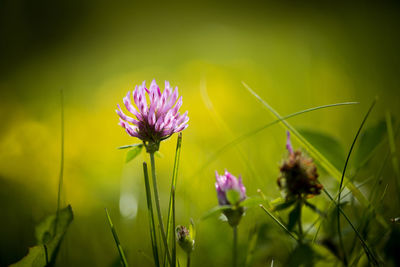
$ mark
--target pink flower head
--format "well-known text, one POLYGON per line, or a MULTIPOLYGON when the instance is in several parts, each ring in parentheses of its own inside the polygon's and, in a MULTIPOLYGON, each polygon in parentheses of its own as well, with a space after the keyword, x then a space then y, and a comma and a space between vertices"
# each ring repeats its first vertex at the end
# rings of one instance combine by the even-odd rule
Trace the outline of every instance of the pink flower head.
POLYGON ((238 203, 229 203, 229 202, 226 196, 227 191, 232 190, 233 190, 237 191, 240 195, 240 201, 243 201, 246 197, 246 190, 242 182, 242 179, 239 175, 239 179, 238 179, 227 171, 225 171, 224 175, 219 175, 217 171, 216 172, 216 181, 215 186, 216 188, 219 205, 234 205, 238 203))
POLYGON ((184 130, 188 125, 187 123, 189 119, 187 115, 187 111, 182 115, 178 112, 182 104, 182 97, 178 98, 178 89, 176 86, 174 91, 167 80, 165 83, 165 88, 162 93, 155 80, 153 80, 149 89, 146 86, 145 82, 135 88, 132 94, 134 105, 132 105, 130 91, 123 100, 124 104, 129 113, 133 115, 132 117, 125 115, 119 105, 116 111, 120 118, 119 124, 123 127, 130 136, 138 138, 145 142, 159 144, 159 142, 168 138, 174 133, 184 130))

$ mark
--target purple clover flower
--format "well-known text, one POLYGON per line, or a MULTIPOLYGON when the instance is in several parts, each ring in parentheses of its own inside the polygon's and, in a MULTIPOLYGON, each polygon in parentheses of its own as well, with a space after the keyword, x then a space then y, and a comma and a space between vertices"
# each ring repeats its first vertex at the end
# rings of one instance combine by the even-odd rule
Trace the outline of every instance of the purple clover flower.
POLYGON ((238 203, 229 203, 226 194, 229 190, 233 190, 237 191, 240 195, 240 201, 243 201, 246 197, 246 190, 242 182, 242 179, 239 175, 239 179, 238 179, 230 173, 227 170, 223 175, 219 175, 217 171, 216 172, 216 181, 215 186, 216 188, 219 205, 235 205, 238 203))
POLYGON ((178 89, 176 86, 174 91, 167 80, 165 83, 165 88, 162 93, 155 80, 153 80, 148 90, 144 82, 135 88, 132 94, 135 106, 132 105, 130 91, 123 100, 126 109, 135 117, 126 116, 119 105, 116 111, 120 118, 119 125, 123 127, 130 136, 138 138, 145 142, 152 144, 156 144, 157 150, 160 141, 167 139, 174 133, 184 130, 188 125, 187 123, 189 119, 187 115, 187 111, 182 115, 178 112, 182 104, 182 97, 178 98, 178 89))

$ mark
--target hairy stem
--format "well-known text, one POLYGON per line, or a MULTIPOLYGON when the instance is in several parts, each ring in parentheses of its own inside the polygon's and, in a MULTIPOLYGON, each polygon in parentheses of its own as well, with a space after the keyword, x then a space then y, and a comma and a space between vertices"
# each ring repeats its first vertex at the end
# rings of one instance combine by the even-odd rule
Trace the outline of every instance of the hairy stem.
POLYGON ((233 253, 232 257, 233 267, 236 267, 237 265, 237 225, 233 226, 233 253))
POLYGON ((190 257, 190 253, 187 253, 187 265, 185 266, 190 267, 190 262, 191 258, 190 257))
POLYGON ((165 250, 167 254, 167 258, 169 262, 170 265, 172 265, 172 261, 170 253, 168 247, 166 235, 164 227, 163 222, 160 205, 159 196, 158 191, 156 174, 155 169, 155 165, 154 152, 152 152, 148 154, 150 154, 151 165, 153 184, 154 194, 157 212, 161 233, 162 238, 165 248, 165 250))

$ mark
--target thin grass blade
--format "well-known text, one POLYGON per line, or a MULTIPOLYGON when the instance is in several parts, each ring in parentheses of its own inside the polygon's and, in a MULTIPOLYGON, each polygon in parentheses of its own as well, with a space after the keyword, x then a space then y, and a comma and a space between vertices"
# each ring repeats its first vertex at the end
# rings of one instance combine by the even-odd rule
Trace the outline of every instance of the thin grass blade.
POLYGON ((57 232, 57 228, 61 203, 61 197, 63 181, 64 165, 64 94, 62 88, 60 91, 61 117, 61 150, 60 148, 61 155, 60 164, 59 181, 58 185, 57 202, 57 206, 56 217, 54 227, 54 232, 57 232))
POLYGON ((335 107, 342 106, 358 104, 358 102, 344 102, 342 103, 338 103, 319 106, 292 113, 288 115, 279 118, 269 123, 252 130, 236 138, 223 146, 218 150, 211 155, 208 159, 192 176, 192 177, 200 173, 210 164, 215 160, 224 152, 237 145, 245 140, 270 127, 281 122, 283 122, 288 119, 310 112, 322 109, 335 107))
POLYGON ((114 226, 112 222, 111 218, 107 209, 105 209, 106 215, 112 232, 117 248, 120 256, 121 264, 125 267, 129 266, 128 265, 124 252, 121 245, 117 234, 114 226))
MULTIPOLYGON (((337 205, 340 206, 341 196, 341 192, 344 179, 349 160, 353 150, 354 146, 363 127, 370 114, 376 103, 376 98, 371 105, 363 119, 363 120, 354 138, 347 156, 344 166, 341 178, 338 192, 338 196, 337 205)), ((338 208, 337 217, 337 225, 339 238, 339 242, 342 250, 344 264, 346 265, 348 264, 346 252, 344 246, 343 239, 341 231, 340 216, 340 212, 338 208)))
POLYGON ((280 227, 296 241, 299 242, 299 239, 282 223, 266 208, 262 205, 260 205, 261 209, 265 211, 280 227))
MULTIPOLYGON (((170 195, 168 212, 167 221, 166 233, 167 239, 169 243, 168 245, 170 248, 170 242, 174 242, 175 244, 174 228, 171 229, 172 222, 172 218, 171 216, 175 207, 174 208, 173 197, 173 192, 176 188, 178 173, 180 158, 181 149, 182 143, 182 133, 179 133, 177 140, 174 163, 172 178, 171 183, 171 191, 170 195)), ((164 255, 164 267, 165 265, 167 256, 165 252, 164 255)))
POLYGON ((379 265, 375 255, 373 255, 373 252, 360 233, 355 227, 352 223, 351 221, 340 206, 337 205, 337 203, 332 197, 326 189, 324 188, 323 190, 324 192, 336 207, 340 212, 345 219, 349 224, 353 230, 356 234, 362 245, 366 254, 367 254, 368 258, 374 261, 373 263, 375 266, 379 265))

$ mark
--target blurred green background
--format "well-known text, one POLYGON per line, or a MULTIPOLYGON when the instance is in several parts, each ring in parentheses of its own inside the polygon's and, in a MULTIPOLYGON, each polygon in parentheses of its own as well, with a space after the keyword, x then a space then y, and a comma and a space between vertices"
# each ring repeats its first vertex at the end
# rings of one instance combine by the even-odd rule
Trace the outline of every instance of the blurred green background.
MULTIPOLYGON (((110 266, 118 261, 118 255, 105 216, 104 207, 109 209, 130 262, 135 266, 152 265, 145 256, 151 254, 141 162, 149 160, 145 152, 129 164, 125 164, 126 151, 116 150, 118 146, 139 142, 122 131, 114 110, 128 91, 145 80, 149 83, 154 77, 161 87, 166 79, 174 86, 178 86, 184 102, 181 111, 189 110, 189 128, 184 131, 182 156, 177 189, 177 224, 188 224, 191 217, 197 222, 198 230, 193 266, 221 266, 231 259, 231 229, 216 218, 200 222, 200 217, 217 203, 214 185, 214 170, 221 172, 226 168, 235 175, 241 174, 249 195, 255 195, 259 187, 271 200, 280 196, 276 183, 282 158, 285 154, 285 130, 279 125, 269 128, 224 153, 199 173, 200 168, 214 152, 232 139, 275 119, 243 88, 242 81, 248 84, 283 115, 318 105, 347 101, 359 101, 359 105, 321 110, 290 119, 294 126, 327 134, 336 139, 343 159, 370 103, 378 95, 379 101, 366 127, 371 127, 381 120, 388 109, 394 117, 399 117, 400 43, 400 6, 396 3, 367 3, 360 1, 332 5, 315 2, 310 3, 238 2, 150 2, 48 1, 2 0, 0 5, 0 198, 2 219, 0 223, 0 267, 20 260, 35 243, 34 227, 44 216, 55 211, 60 160, 60 88, 65 92, 65 163, 63 203, 72 205, 75 217, 63 243, 57 263, 61 266, 110 266)), ((273 258, 278 262, 286 258, 294 244, 256 207, 248 211, 239 229, 239 248, 246 251, 249 232, 256 222, 264 227, 257 250, 255 263, 260 265, 273 258)), ((166 212, 176 135, 161 145, 162 158, 157 158, 162 208, 166 212)), ((389 187, 385 202, 386 217, 395 216, 399 206, 391 200, 398 193, 389 187)), ((326 187, 336 191, 337 184, 321 170, 322 180, 326 187)), ((376 166, 371 164, 358 178, 361 182, 376 166)), ((327 202, 325 196, 314 201, 327 202)), ((304 220, 311 222, 311 212, 304 220)), ((387 164, 388 174, 392 165, 387 164)), ((340 169, 344 162, 339 160, 340 169)))

